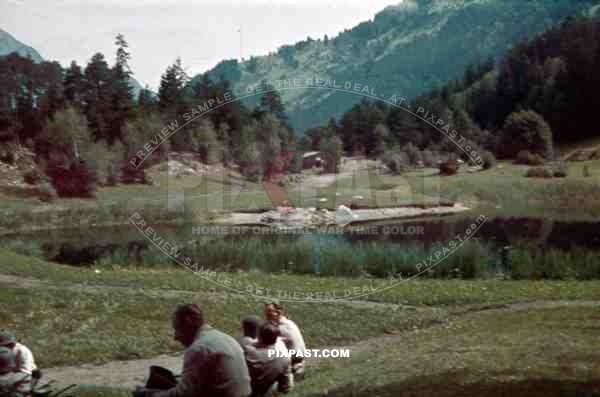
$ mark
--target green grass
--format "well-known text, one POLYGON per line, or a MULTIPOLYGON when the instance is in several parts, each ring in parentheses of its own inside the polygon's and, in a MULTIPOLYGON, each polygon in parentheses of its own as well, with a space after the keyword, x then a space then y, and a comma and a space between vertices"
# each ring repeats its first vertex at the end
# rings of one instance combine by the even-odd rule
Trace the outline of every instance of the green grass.
MULTIPOLYGON (((417 278, 361 298, 372 301, 416 305, 434 305, 494 304, 537 300, 570 299, 600 299, 600 281, 550 280, 529 281, 501 280, 429 280, 417 278)), ((91 268, 78 268, 50 263, 39 259, 16 254, 6 250, 0 250, 0 274, 8 274, 47 280, 59 284, 74 284, 121 286, 136 290, 141 288, 150 289, 177 290, 206 293, 210 291, 231 291, 222 286, 182 269, 167 267, 149 269, 145 268, 107 266, 100 268, 101 272, 97 273, 91 268)), ((364 286, 390 286, 390 279, 330 277, 317 277, 309 275, 276 274, 256 272, 220 272, 221 278, 230 277, 234 286, 239 282, 243 291, 246 286, 260 286, 264 292, 268 287, 272 292, 270 297, 278 298, 278 291, 299 292, 298 301, 306 301, 306 292, 330 292, 337 291, 337 296, 343 296, 346 289, 360 288, 361 293, 364 286)))
POLYGON ((528 167, 502 162, 492 169, 472 174, 463 174, 439 178, 416 177, 407 179, 415 192, 434 197, 438 195, 447 199, 465 202, 468 206, 480 208, 484 211, 492 210, 495 214, 507 216, 551 216, 557 219, 585 219, 600 217, 600 160, 582 163, 568 163, 569 173, 568 178, 539 179, 525 178, 525 172, 528 167), (592 177, 583 177, 583 167, 588 164, 592 177))
MULTIPOLYGON (((600 391, 600 355, 591 347, 596 346, 600 318, 596 308, 558 308, 533 311, 490 313, 479 313, 452 321, 448 326, 418 330, 387 341, 383 339, 350 352, 350 358, 324 360, 317 365, 308 367, 306 379, 291 392, 290 396, 395 396, 399 395, 418 396, 502 396, 509 395, 570 396, 574 397, 600 391)), ((126 391, 104 388, 80 388, 77 397, 103 395, 107 397, 123 396, 126 391)))
MULTIPOLYGON (((194 302, 204 308, 206 321, 232 335, 241 335, 240 319, 249 314, 262 315, 263 304, 253 299, 240 299, 234 296, 209 294, 159 294, 142 291, 117 290, 109 288, 79 289, 63 289, 59 287, 37 287, 30 289, 3 287, 0 291, 0 304, 3 309, 0 320, 4 327, 14 330, 24 342, 34 351, 39 365, 43 367, 150 357, 163 353, 180 351, 181 347, 173 341, 170 325, 170 314, 177 303, 194 302)), ((350 344, 366 338, 381 335, 389 328, 402 330, 423 327, 447 317, 446 311, 439 309, 407 310, 391 310, 385 307, 350 306, 335 304, 311 305, 296 303, 287 305, 288 314, 301 326, 307 343, 312 347, 336 346, 350 344), (350 317, 361 321, 347 321, 350 317)))
MULTIPOLYGON (((348 361, 332 360, 315 371, 294 395, 322 395, 326 389, 328 395, 381 396, 408 395, 499 395, 498 391, 489 394, 484 392, 485 388, 478 388, 474 383, 489 385, 499 382, 516 382, 528 379, 589 382, 600 378, 600 354, 588 349, 595 344, 599 320, 596 309, 582 308, 563 308, 546 310, 489 314, 469 317, 463 321, 456 321, 447 328, 439 328, 421 331, 404 336, 401 343, 392 343, 379 347, 373 346, 371 351, 352 357, 348 361)), ((531 395, 525 391, 514 395, 531 395)))
MULTIPOLYGON (((401 176, 379 175, 373 172, 359 171, 353 176, 337 176, 331 185, 320 189, 304 184, 286 186, 287 196, 279 194, 276 200, 282 201, 287 197, 295 207, 313 207, 334 208, 339 204, 351 202, 353 196, 361 195, 370 207, 385 207, 407 204, 435 203, 442 201, 461 201, 480 212, 519 216, 550 216, 562 219, 587 219, 600 216, 600 160, 568 164, 569 174, 567 178, 554 178, 549 180, 524 178, 526 167, 503 162, 493 169, 472 174, 464 173, 448 177, 433 176, 430 170, 410 171, 401 176), (583 168, 587 165, 592 176, 583 178, 583 168), (326 203, 319 202, 319 198, 327 198, 326 203)), ((254 183, 235 178, 226 186, 222 177, 211 175, 205 177, 161 178, 159 186, 126 185, 99 189, 96 200, 72 199, 60 199, 50 206, 41 204, 35 199, 0 198, 0 208, 4 209, 0 217, 0 226, 6 230, 48 226, 61 227, 65 225, 124 223, 135 211, 154 223, 206 220, 207 210, 223 211, 223 203, 229 202, 232 210, 243 210, 254 206, 264 209, 274 209, 275 205, 260 183, 254 183), (231 194, 225 193, 224 187, 231 188, 231 194)))

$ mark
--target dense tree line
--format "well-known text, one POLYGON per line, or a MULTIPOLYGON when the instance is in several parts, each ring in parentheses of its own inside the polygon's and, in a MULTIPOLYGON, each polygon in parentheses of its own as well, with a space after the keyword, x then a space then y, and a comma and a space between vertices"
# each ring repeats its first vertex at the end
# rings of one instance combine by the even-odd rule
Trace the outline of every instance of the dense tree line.
MULTIPOLYGON (((523 150, 547 159, 553 157, 552 143, 581 140, 598 134, 593 111, 598 104, 597 95, 600 89, 600 23, 597 19, 569 18, 558 26, 530 40, 525 40, 517 44, 497 63, 490 59, 480 65, 471 65, 466 68, 461 79, 453 80, 410 102, 410 109, 422 108, 448 124, 465 139, 463 146, 468 145, 480 153, 490 151, 500 157, 514 158, 523 150)), ((343 114, 338 123, 309 130, 304 143, 314 147, 319 136, 330 136, 332 129, 341 140, 346 153, 358 152, 373 157, 379 155, 381 147, 401 149, 408 153, 418 149, 427 152, 446 152, 465 157, 461 149, 432 125, 407 111, 380 101, 364 100, 343 114)))
MULTIPOLYGON (((85 67, 73 62, 65 70, 56 62, 37 63, 16 54, 0 57, 0 136, 3 146, 20 145, 28 146, 35 151, 38 164, 61 194, 68 196, 93 194, 95 183, 110 184, 120 181, 139 182, 144 180, 143 170, 133 169, 127 161, 171 121, 179 119, 197 104, 220 97, 231 91, 228 81, 223 78, 215 82, 204 76, 192 82, 187 75, 180 59, 168 66, 161 79, 158 95, 145 88, 135 99, 129 82, 133 73, 129 65, 131 57, 126 40, 121 34, 115 40, 116 51, 114 64, 110 64, 102 53, 95 53, 85 67), (85 177, 87 181, 80 181, 82 192, 61 182, 73 179, 69 176, 85 177)), ((259 179, 259 173, 268 167, 279 150, 295 148, 295 137, 288 123, 285 109, 277 92, 265 92, 256 109, 248 109, 238 101, 230 102, 189 123, 162 145, 144 165, 148 166, 164 157, 168 150, 189 151, 197 152, 205 162, 237 162, 254 164, 250 175, 259 179), (249 160, 246 151, 257 151, 262 154, 258 161, 249 160)))

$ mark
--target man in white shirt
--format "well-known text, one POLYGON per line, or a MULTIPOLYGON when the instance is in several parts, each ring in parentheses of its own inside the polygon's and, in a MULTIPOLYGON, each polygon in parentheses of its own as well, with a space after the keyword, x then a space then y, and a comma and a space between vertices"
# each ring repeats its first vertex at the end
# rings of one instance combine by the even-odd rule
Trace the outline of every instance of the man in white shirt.
MULTIPOLYGON (((288 350, 301 351, 303 352, 307 349, 302 335, 297 325, 285 316, 282 306, 274 302, 265 304, 265 316, 267 320, 275 324, 279 327, 280 335, 288 350)), ((292 373, 300 379, 304 373, 304 356, 296 354, 292 359, 292 373)))
POLYGON ((14 334, 6 330, 2 330, 0 333, 0 346, 8 348, 14 353, 15 359, 15 372, 20 372, 30 376, 35 369, 37 369, 32 352, 24 345, 18 342, 14 334))
POLYGON ((20 372, 16 372, 15 363, 15 356, 12 350, 6 347, 0 346, 0 396, 22 396, 29 395, 30 391, 30 383, 27 374, 20 372))

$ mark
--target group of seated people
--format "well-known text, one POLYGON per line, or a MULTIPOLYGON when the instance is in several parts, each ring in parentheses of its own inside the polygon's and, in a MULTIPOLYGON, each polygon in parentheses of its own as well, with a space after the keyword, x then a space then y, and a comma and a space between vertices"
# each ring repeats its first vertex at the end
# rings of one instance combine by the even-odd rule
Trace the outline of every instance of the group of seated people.
POLYGON ((289 350, 296 352, 305 350, 305 342, 297 325, 286 317, 281 306, 275 303, 265 304, 265 321, 255 316, 248 316, 242 320, 243 335, 239 341, 244 351, 250 375, 253 395, 260 396, 276 391, 284 393, 288 392, 294 385, 294 378, 301 379, 304 374, 304 358, 297 354, 289 355, 289 350), (280 354, 272 354, 276 351, 280 354))
POLYGON ((19 342, 14 334, 7 330, 0 330, 0 390, 8 389, 20 392, 27 392, 30 387, 33 372, 37 369, 33 355, 27 347, 19 342))
POLYGON ((133 397, 183 397, 204 396, 227 397, 256 397, 288 392, 294 385, 294 381, 303 377, 305 368, 302 353, 305 349, 305 343, 297 325, 287 317, 278 303, 267 303, 265 307, 265 320, 252 316, 244 318, 242 322, 243 336, 236 339, 210 326, 205 320, 201 308, 195 304, 182 304, 177 306, 172 317, 172 324, 174 331, 174 338, 186 348, 183 359, 183 371, 178 381, 162 389, 153 388, 149 386, 137 388, 133 393, 133 397), (291 355, 292 350, 300 354, 291 355))
MULTIPOLYGON (((243 336, 236 339, 212 327, 205 322, 201 308, 195 304, 186 304, 178 305, 173 314, 172 321, 175 339, 185 347, 183 370, 179 380, 158 389, 148 387, 136 389, 133 393, 134 397, 146 396, 159 397, 217 396, 222 397, 256 397, 288 392, 304 374, 304 359, 301 354, 306 349, 303 337, 297 325, 286 316, 281 306, 275 302, 265 304, 264 311, 265 319, 254 316, 245 317, 242 321, 243 336), (291 355, 292 351, 301 353, 291 355)), ((8 331, 0 331, 0 391, 10 387, 19 392, 27 392, 32 380, 32 376, 37 370, 32 353, 27 347, 18 342, 14 334, 8 331)))

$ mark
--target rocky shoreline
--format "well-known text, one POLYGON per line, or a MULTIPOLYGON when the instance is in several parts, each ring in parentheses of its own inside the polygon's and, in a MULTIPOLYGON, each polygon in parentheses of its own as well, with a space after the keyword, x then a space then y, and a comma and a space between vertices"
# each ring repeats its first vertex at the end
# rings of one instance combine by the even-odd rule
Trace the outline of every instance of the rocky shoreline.
POLYGON ((351 209, 343 205, 339 206, 334 212, 328 209, 304 208, 280 207, 275 210, 259 213, 232 213, 216 222, 220 224, 237 225, 248 225, 278 227, 316 227, 326 225, 347 226, 372 222, 377 222, 398 219, 406 219, 436 215, 451 215, 471 210, 461 203, 456 203, 451 206, 437 206, 428 208, 408 207, 400 207, 369 209, 351 209))

